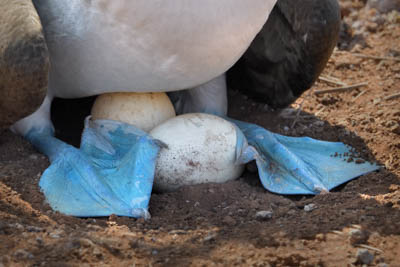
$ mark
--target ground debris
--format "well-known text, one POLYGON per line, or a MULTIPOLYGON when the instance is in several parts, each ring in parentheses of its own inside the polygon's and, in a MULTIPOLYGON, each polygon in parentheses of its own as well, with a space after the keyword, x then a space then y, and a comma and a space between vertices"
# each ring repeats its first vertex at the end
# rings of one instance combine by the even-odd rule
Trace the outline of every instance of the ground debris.
MULTIPOLYGON (((386 164, 388 168, 359 177, 332 190, 329 194, 314 196, 281 196, 266 191, 262 186, 254 166, 249 166, 240 179, 224 184, 209 184, 185 187, 178 191, 166 194, 153 194, 150 203, 151 220, 147 220, 114 216, 103 218, 74 218, 53 212, 45 200, 38 185, 40 176, 50 163, 24 140, 5 129, 0 130, 0 266, 110 266, 132 266, 133 261, 138 266, 269 266, 359 266, 394 266, 398 265, 400 246, 400 144, 397 126, 400 122, 399 93, 400 62, 392 59, 400 57, 400 21, 396 12, 384 14, 365 7, 365 0, 339 0, 344 7, 343 20, 348 36, 335 51, 322 75, 311 90, 323 90, 367 81, 369 86, 342 93, 328 93, 318 96, 313 93, 303 95, 280 116, 280 112, 250 98, 243 98, 240 92, 229 95, 229 116, 258 124, 276 133, 292 136, 308 136, 322 140, 347 143, 356 149, 347 155, 338 153, 331 156, 359 163, 371 160, 382 166, 386 164), (255 218, 259 211, 267 212, 265 219, 255 218), (315 205, 311 212, 304 211, 311 204, 315 205)), ((75 134, 79 142, 81 131, 78 125, 75 134)))
POLYGON ((363 264, 367 264, 368 265, 372 263, 374 259, 374 255, 370 253, 367 249, 358 249, 356 255, 357 263, 363 264))

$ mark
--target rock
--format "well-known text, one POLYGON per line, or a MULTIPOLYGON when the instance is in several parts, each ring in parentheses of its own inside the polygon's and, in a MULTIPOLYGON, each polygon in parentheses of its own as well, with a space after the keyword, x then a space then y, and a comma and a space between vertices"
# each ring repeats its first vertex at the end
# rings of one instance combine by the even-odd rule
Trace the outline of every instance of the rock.
POLYGON ((264 221, 271 219, 273 215, 273 212, 271 211, 260 211, 256 213, 255 217, 257 220, 264 221))
POLYGON ((96 247, 94 247, 92 252, 93 254, 94 255, 98 258, 102 258, 103 256, 103 255, 100 249, 96 247))
POLYGON ((378 10, 379 12, 384 13, 388 13, 394 10, 396 10, 400 12, 400 0, 368 0, 367 4, 370 8, 374 8, 378 10))
POLYGON ((24 226, 18 223, 13 223, 15 224, 10 224, 9 226, 10 228, 14 228, 18 230, 22 230, 21 231, 25 229, 24 226))
POLYGON ((326 236, 324 234, 320 233, 316 235, 315 238, 317 240, 321 242, 326 241, 326 236))
POLYGON ((60 237, 60 235, 55 233, 51 233, 49 236, 54 239, 59 239, 60 237))
POLYGON ((36 110, 42 102, 45 96, 48 78, 48 71, 49 65, 48 52, 39 18, 30 0, 2 0, 0 3, 0 108, 0 127, 5 127, 9 126, 16 121, 30 114, 36 110))
POLYGON ((52 232, 49 234, 49 237, 55 239, 59 239, 64 232, 65 231, 60 230, 56 230, 52 232))
POLYGON ((354 245, 366 243, 369 237, 368 233, 362 230, 358 229, 353 229, 349 231, 349 238, 350 244, 354 246, 354 245))
POLYGON ((372 263, 374 259, 374 255, 370 253, 367 249, 358 249, 356 253, 356 255, 357 263, 364 264, 368 265, 372 263))
POLYGON ((304 207, 304 211, 309 212, 316 209, 317 207, 316 205, 311 203, 312 204, 305 205, 304 207))
POLYGON ((39 158, 38 155, 34 154, 31 154, 29 157, 29 159, 33 160, 37 160, 39 158))
POLYGON ((378 24, 374 22, 366 22, 366 28, 369 32, 373 32, 373 33, 377 32, 378 26, 378 24))
POLYGON ((26 229, 28 232, 40 232, 44 231, 44 229, 40 227, 34 226, 27 226, 26 229))
POLYGON ((203 241, 206 242, 216 240, 214 239, 218 236, 217 235, 216 233, 210 233, 205 237, 204 237, 203 241))
POLYGON ((78 238, 80 239, 76 240, 80 245, 86 248, 90 247, 94 247, 95 245, 90 239, 86 238, 78 238))
POLYGON ((168 234, 173 235, 183 235, 187 234, 187 232, 183 230, 175 229, 177 230, 172 230, 168 232, 168 234))

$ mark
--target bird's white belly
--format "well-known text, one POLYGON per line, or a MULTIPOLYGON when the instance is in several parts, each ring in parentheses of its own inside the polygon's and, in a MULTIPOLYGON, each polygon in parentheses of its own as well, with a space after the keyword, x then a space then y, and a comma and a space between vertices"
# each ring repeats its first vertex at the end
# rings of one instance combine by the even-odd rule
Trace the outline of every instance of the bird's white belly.
MULTIPOLYGON (((45 29, 50 55, 51 65, 49 89, 54 96, 68 98, 81 97, 109 92, 147 92, 170 91, 188 88, 204 83, 221 74, 234 64, 247 48, 267 19, 276 0, 253 0, 250 5, 248 1, 236 0, 173 0, 169 1, 161 0, 119 0, 109 1, 105 0, 91 1, 73 0, 76 8, 71 8, 74 4, 69 4, 69 9, 62 19, 49 24, 49 29, 45 29)), ((56 8, 67 10, 62 2, 56 8)))

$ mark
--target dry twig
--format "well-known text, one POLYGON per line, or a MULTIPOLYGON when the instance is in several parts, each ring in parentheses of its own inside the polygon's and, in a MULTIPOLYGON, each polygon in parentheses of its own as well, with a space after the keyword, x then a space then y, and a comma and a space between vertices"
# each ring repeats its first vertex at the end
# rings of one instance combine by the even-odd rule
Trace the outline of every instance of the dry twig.
POLYGON ((343 235, 344 233, 340 231, 334 230, 331 232, 338 235, 343 235))
POLYGON ((344 92, 350 91, 357 88, 363 87, 368 85, 367 81, 362 83, 352 85, 339 87, 328 89, 321 90, 317 90, 314 92, 317 96, 318 95, 329 93, 333 93, 344 92))
POLYGON ((341 86, 346 86, 348 85, 344 83, 335 79, 333 79, 329 77, 320 76, 317 78, 321 81, 322 81, 333 84, 341 86))
POLYGON ((368 59, 380 60, 395 61, 399 61, 400 63, 400 57, 392 57, 376 56, 363 54, 359 53, 355 53, 344 51, 334 51, 334 53, 339 54, 350 54, 356 57, 368 59))
POLYGON ((302 110, 301 110, 304 103, 306 99, 306 98, 310 97, 311 94, 313 90, 312 88, 303 98, 300 104, 299 105, 298 110, 296 114, 296 116, 291 126, 291 129, 295 129, 294 128, 300 116, 300 114, 302 110))
POLYGON ((361 91, 358 95, 353 98, 353 102, 354 101, 360 97, 368 91, 361 91))
POLYGON ((368 59, 378 60, 395 61, 399 61, 400 63, 400 58, 398 57, 384 57, 368 55, 357 53, 352 53, 352 55, 354 55, 356 57, 368 59))
POLYGON ((384 98, 385 101, 386 99, 386 101, 395 99, 400 98, 400 93, 396 93, 396 94, 391 95, 384 98))
POLYGON ((360 245, 356 245, 359 247, 375 251, 381 253, 382 253, 384 252, 380 249, 370 246, 363 244, 358 244, 360 245))
POLYGON ((325 110, 325 107, 322 107, 321 109, 317 111, 314 115, 317 116, 325 110))

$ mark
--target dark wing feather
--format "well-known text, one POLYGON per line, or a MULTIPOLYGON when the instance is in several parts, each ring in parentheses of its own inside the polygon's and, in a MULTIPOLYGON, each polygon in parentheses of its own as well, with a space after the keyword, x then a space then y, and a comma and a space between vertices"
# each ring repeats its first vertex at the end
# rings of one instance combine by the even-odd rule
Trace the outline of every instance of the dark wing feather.
POLYGON ((279 0, 268 20, 247 51, 228 73, 228 84, 230 88, 240 89, 245 93, 253 96, 259 101, 265 102, 274 107, 283 107, 291 103, 306 90, 311 87, 325 66, 337 42, 340 23, 340 9, 336 0, 279 0))

